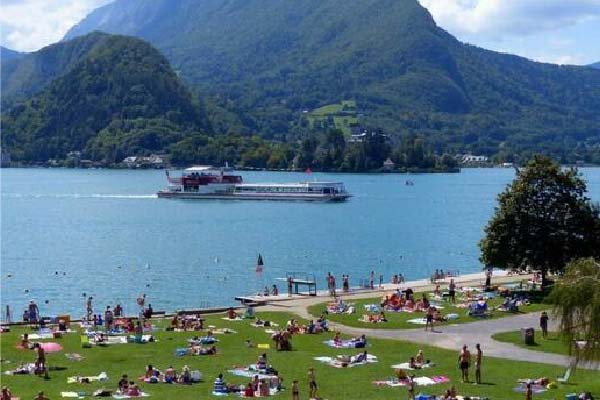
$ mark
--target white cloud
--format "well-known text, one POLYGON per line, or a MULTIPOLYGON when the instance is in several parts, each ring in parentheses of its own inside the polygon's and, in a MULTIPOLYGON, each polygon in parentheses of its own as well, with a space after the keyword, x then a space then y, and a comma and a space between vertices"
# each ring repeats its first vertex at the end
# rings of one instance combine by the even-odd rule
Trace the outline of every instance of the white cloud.
POLYGON ((112 0, 3 0, 0 15, 1 32, 0 39, 2 45, 20 51, 33 51, 52 43, 59 41, 69 29, 94 9, 111 1, 112 0))
POLYGON ((463 34, 472 34, 484 35, 492 39, 496 38, 500 39, 507 35, 526 35, 544 31, 549 31, 574 25, 584 20, 600 18, 600 0, 455 0, 420 0, 421 4, 429 10, 439 25, 458 35, 463 34))

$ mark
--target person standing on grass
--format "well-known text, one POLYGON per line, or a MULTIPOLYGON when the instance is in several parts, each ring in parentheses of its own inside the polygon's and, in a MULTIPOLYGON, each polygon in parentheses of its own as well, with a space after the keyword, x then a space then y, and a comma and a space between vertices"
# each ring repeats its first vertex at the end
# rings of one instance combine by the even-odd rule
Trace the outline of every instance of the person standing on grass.
POLYGON ((533 396, 533 392, 532 390, 531 383, 527 383, 526 385, 525 394, 525 400, 532 400, 533 396))
POLYGON ((492 268, 490 267, 491 268, 487 268, 485 275, 486 278, 485 283, 485 291, 491 291, 491 282, 492 272, 492 268))
POLYGON ((92 302, 93 298, 91 297, 92 296, 88 297, 86 304, 86 315, 87 321, 93 320, 92 319, 93 311, 92 302))
POLYGON ((287 285, 288 297, 292 297, 292 278, 290 275, 287 279, 287 285))
POLYGON ((300 400, 299 391, 298 381, 296 380, 294 380, 292 386, 292 400, 300 400))
POLYGON ((451 303, 455 303, 455 297, 456 285, 454 281, 454 279, 451 279, 448 287, 449 297, 451 303))
POLYGON ((480 343, 476 344, 477 355, 476 353, 475 372, 475 376, 476 384, 481 384, 481 371, 482 355, 483 353, 480 347, 480 343))
POLYGON ((317 390, 317 386, 314 368, 312 367, 308 369, 308 374, 309 394, 309 398, 311 399, 316 397, 317 390))
POLYGON ((408 378, 408 386, 407 384, 408 392, 408 400, 415 400, 415 384, 414 379, 415 375, 410 375, 408 378))
POLYGON ((542 336, 545 340, 546 339, 548 334, 548 321, 549 317, 546 311, 542 311, 540 318, 540 327, 542 331, 542 336))
POLYGON ((463 346, 458 358, 459 363, 459 367, 461 371, 463 383, 469 383, 469 377, 468 377, 471 358, 470 352, 467 348, 467 345, 463 345, 463 346))

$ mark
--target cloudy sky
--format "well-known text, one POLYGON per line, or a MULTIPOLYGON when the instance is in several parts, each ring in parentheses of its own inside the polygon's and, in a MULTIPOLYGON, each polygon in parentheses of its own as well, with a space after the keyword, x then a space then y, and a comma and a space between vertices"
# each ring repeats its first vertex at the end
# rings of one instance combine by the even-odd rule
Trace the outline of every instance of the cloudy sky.
MULTIPOLYGON (((438 24, 463 41, 494 50, 516 54, 540 61, 558 63, 583 64, 600 61, 600 46, 597 42, 600 37, 600 0, 420 0, 421 4, 429 9, 438 24)), ((3 46, 22 51, 31 51, 60 40, 67 30, 95 8, 107 3, 112 0, 2 0, 0 16, 1 32, 0 41, 3 46)))

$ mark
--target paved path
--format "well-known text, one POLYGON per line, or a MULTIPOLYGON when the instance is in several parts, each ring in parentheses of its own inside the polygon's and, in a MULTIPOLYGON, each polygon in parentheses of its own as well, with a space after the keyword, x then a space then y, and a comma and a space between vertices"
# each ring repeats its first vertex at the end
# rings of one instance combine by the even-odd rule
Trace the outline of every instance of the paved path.
MULTIPOLYGON (((529 313, 496 319, 478 321, 470 323, 439 326, 434 332, 424 332, 424 328, 412 329, 381 329, 350 327, 337 323, 330 323, 331 327, 344 333, 357 336, 364 334, 368 337, 373 338, 400 340, 430 345, 451 350, 459 351, 463 344, 467 344, 473 352, 476 343, 480 343, 485 355, 520 361, 527 361, 555 365, 564 367, 570 364, 569 357, 557 354, 535 351, 522 348, 510 343, 499 342, 490 338, 495 333, 519 330, 524 327, 534 327, 539 335, 539 313, 529 313)), ((281 311, 293 313, 304 319, 311 319, 315 318, 306 310, 309 306, 327 301, 328 297, 313 297, 311 298, 297 298, 289 301, 275 302, 261 309, 267 311, 281 311)), ((382 293, 376 293, 371 292, 348 296, 353 299, 360 298, 376 297, 382 293)), ((578 368, 595 369, 600 369, 600 365, 579 365, 578 368)), ((556 326, 555 322, 551 320, 550 329, 556 326)), ((423 288, 419 288, 414 291, 419 291, 423 288)))

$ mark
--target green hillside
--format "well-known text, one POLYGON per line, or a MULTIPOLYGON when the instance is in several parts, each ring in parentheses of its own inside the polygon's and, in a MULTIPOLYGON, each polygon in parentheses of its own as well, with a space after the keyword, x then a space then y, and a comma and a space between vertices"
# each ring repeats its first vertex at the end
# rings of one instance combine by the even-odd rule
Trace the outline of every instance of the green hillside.
POLYGON ((54 79, 63 75, 74 67, 79 61, 98 48, 104 46, 110 35, 93 34, 76 38, 72 41, 53 44, 33 53, 23 54, 19 57, 2 58, 2 72, 1 76, 2 98, 2 103, 5 104, 16 99, 22 99, 38 92, 45 87, 54 79))
POLYGON ((331 104, 320 107, 306 113, 306 117, 308 121, 310 129, 317 130, 337 129, 343 132, 344 136, 349 136, 351 133, 351 128, 354 126, 359 126, 359 119, 357 115, 356 102, 352 100, 346 100, 336 104, 331 104))
MULTIPOLYGON (((3 110, 2 121, 2 147, 10 152, 14 161, 45 161, 51 158, 64 158, 68 152, 75 150, 84 151, 84 156, 109 162, 121 161, 124 156, 162 150, 185 137, 191 131, 210 130, 203 111, 192 99, 191 95, 171 69, 167 60, 150 45, 136 38, 93 33, 83 38, 47 48, 26 56, 22 61, 25 65, 37 64, 41 59, 60 60, 61 68, 55 68, 54 72, 69 70, 64 74, 51 81, 37 94, 23 102, 15 102, 3 110), (80 56, 67 60, 62 56, 76 53, 80 56), (80 53, 82 43, 86 43, 87 52, 80 53)), ((41 62, 44 71, 47 64, 41 62)))
POLYGON ((224 121, 223 130, 232 126, 270 138, 286 140, 307 134, 301 112, 350 98, 359 103, 366 125, 383 127, 389 133, 418 133, 426 135, 438 150, 467 151, 505 156, 516 153, 527 155, 536 150, 550 153, 564 160, 597 157, 600 138, 600 72, 590 68, 544 64, 463 44, 437 26, 429 13, 414 0, 366 0, 349 4, 341 0, 306 0, 302 2, 267 0, 183 0, 176 2, 165 0, 118 0, 93 12, 66 35, 68 39, 95 29, 141 36, 158 47, 182 76, 216 103, 237 117, 224 121))

